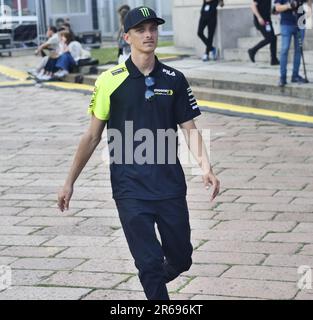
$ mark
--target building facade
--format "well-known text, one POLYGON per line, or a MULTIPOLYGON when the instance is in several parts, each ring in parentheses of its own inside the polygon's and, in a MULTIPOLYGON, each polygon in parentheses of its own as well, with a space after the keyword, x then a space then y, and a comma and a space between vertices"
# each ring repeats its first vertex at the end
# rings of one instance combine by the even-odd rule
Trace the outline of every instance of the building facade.
POLYGON ((0 0, 0 4, 1 8, 0 13, 0 17, 2 17, 4 13, 4 8, 10 8, 10 13, 12 17, 12 21, 17 23, 28 22, 32 22, 37 21, 37 0, 0 0))
POLYGON ((157 13, 165 18, 167 23, 160 28, 160 35, 173 35, 172 14, 172 6, 173 0, 0 0, 0 21, 3 16, 4 8, 9 8, 12 16, 13 22, 17 24, 26 23, 38 23, 40 26, 40 34, 44 34, 48 25, 56 25, 61 19, 69 21, 72 27, 75 32, 87 32, 96 30, 100 30, 103 36, 107 38, 114 38, 118 29, 119 19, 118 21, 117 10, 122 4, 127 4, 133 7, 144 5, 153 8, 157 13))
POLYGON ((103 37, 110 38, 114 37, 118 29, 119 19, 118 21, 117 10, 122 4, 127 4, 133 7, 144 5, 151 7, 157 11, 161 15, 167 19, 167 24, 160 29, 161 35, 173 35, 172 16, 172 0, 49 0, 45 0, 47 25, 56 24, 57 20, 61 18, 69 20, 75 32, 83 32, 95 30, 100 30, 103 37))
MULTIPOLYGON (((218 22, 214 45, 219 48, 221 57, 223 57, 223 50, 229 48, 236 48, 237 44, 238 38, 250 35, 251 28, 253 28, 253 18, 251 10, 251 6, 252 0, 224 0, 225 6, 222 8, 218 7, 218 22)), ((200 57, 205 51, 204 45, 198 37, 197 32, 200 15, 200 10, 204 0, 173 0, 173 19, 174 41, 176 46, 194 48, 200 57), (188 23, 186 23, 185 17, 188 17, 188 23)))
POLYGON ((112 37, 118 28, 119 21, 116 12, 119 7, 124 4, 128 4, 131 8, 143 5, 153 8, 158 14, 165 18, 167 22, 165 25, 161 26, 160 31, 161 35, 173 35, 172 12, 172 0, 97 0, 98 10, 98 14, 99 28, 104 36, 112 37))
MULTIPOLYGON (((200 10, 203 0, 0 0, 1 7, 6 6, 11 8, 13 21, 16 23, 38 22, 39 28, 39 34, 43 35, 48 25, 56 25, 59 20, 68 20, 76 33, 100 30, 103 37, 107 39, 114 39, 118 29, 119 19, 117 13, 117 9, 124 4, 128 4, 131 8, 142 5, 151 7, 162 17, 166 20, 166 24, 160 27, 160 36, 174 36, 175 45, 179 47, 188 47, 195 48, 199 55, 204 51, 203 45, 197 35, 197 30, 200 14, 200 10)), ((224 0, 225 4, 224 8, 219 9, 219 15, 218 24, 215 41, 215 45, 219 48, 222 54, 224 48, 232 48, 236 47, 238 37, 248 36, 252 27, 252 15, 250 7, 252 0, 224 0)), ((0 9, 0 20, 2 14, 0 9)))

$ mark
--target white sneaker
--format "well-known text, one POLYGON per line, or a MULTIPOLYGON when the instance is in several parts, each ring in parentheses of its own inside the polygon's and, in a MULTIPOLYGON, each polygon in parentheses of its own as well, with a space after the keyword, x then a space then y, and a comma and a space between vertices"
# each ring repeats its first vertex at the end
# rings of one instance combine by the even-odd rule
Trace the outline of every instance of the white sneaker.
POLYGON ((44 75, 44 70, 42 70, 38 73, 37 74, 35 77, 36 79, 41 80, 41 79, 44 75))
POLYGON ((210 51, 210 58, 215 61, 218 59, 219 53, 218 48, 212 48, 214 49, 210 51))
POLYGON ((202 61, 205 62, 209 61, 209 55, 208 54, 204 54, 202 57, 202 61))
POLYGON ((49 75, 45 74, 44 75, 40 75, 36 78, 42 81, 48 81, 52 79, 53 78, 49 75))
POLYGON ((26 72, 28 72, 28 74, 33 75, 31 76, 37 77, 39 73, 38 73, 37 69, 30 69, 26 72))
POLYGON ((54 77, 59 78, 63 78, 69 74, 70 73, 66 70, 61 70, 57 71, 54 75, 54 77))

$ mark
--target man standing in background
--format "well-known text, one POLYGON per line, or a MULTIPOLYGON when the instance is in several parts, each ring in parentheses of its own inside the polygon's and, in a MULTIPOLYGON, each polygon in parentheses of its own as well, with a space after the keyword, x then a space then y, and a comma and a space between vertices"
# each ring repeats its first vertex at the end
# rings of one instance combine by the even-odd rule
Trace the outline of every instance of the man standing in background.
MULTIPOLYGON (((287 72, 288 56, 291 40, 294 37, 294 50, 293 71, 291 81, 293 83, 297 83, 302 84, 308 82, 304 78, 299 75, 300 66, 301 62, 301 44, 303 43, 305 35, 305 14, 303 7, 303 0, 299 1, 300 0, 275 0, 275 8, 277 12, 281 14, 281 33, 282 43, 280 65, 280 75, 279 86, 284 87, 287 83, 287 72)), ((309 8, 309 14, 313 13, 312 12, 312 0, 307 0, 309 8)))
POLYGON ((257 30, 261 32, 264 38, 263 40, 259 42, 256 46, 248 50, 248 52, 250 59, 254 64, 255 58, 256 53, 266 45, 270 44, 271 60, 271 65, 279 65, 279 61, 277 58, 277 38, 274 32, 273 26, 271 18, 272 6, 272 0, 253 0, 251 8, 254 15, 254 24, 257 30))
POLYGON ((211 51, 213 60, 216 60, 218 55, 217 49, 213 46, 213 42, 217 24, 217 8, 219 4, 223 8, 224 4, 223 0, 203 0, 203 4, 201 10, 201 14, 198 29, 198 36, 206 46, 206 50, 202 58, 203 61, 209 61, 209 55, 211 51), (208 27, 208 38, 204 34, 204 29, 208 27))

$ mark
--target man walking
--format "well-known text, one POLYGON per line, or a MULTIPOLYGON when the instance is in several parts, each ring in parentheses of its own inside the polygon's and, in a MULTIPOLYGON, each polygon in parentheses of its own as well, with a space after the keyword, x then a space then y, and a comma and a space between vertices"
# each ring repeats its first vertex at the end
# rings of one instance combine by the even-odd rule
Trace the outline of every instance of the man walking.
POLYGON ((277 58, 277 38, 274 32, 273 26, 271 18, 272 6, 272 0, 253 0, 251 8, 254 15, 254 22, 256 29, 260 31, 264 38, 263 40, 259 42, 256 46, 248 50, 248 52, 250 59, 254 64, 255 60, 255 56, 260 49, 269 44, 270 44, 271 60, 271 65, 279 65, 279 61, 277 58))
POLYGON ((213 60, 217 60, 217 54, 218 54, 217 50, 213 45, 213 41, 216 29, 217 23, 217 8, 219 4, 223 8, 224 4, 223 0, 203 0, 203 4, 202 6, 198 29, 198 36, 202 41, 206 47, 206 50, 202 58, 203 62, 209 61, 210 51, 212 54, 213 60), (204 31, 207 27, 208 34, 207 38, 204 34, 204 31))
MULTIPOLYGON (((301 62, 301 44, 303 43, 305 34, 305 14, 303 8, 303 1, 295 0, 275 0, 275 8, 277 12, 281 14, 281 31, 282 43, 280 63, 280 75, 279 86, 284 87, 287 83, 287 72, 288 56, 291 40, 294 37, 294 52, 293 69, 291 81, 293 83, 300 83, 298 84, 306 83, 306 79, 305 79, 299 75, 300 66, 301 62)), ((310 12, 312 12, 312 0, 307 0, 308 4, 310 8, 310 12)))
MULTIPOLYGON (((139 277, 148 300, 169 300, 166 284, 191 267, 193 247, 190 241, 189 215, 186 200, 186 184, 184 174, 177 155, 177 136, 172 144, 166 139, 153 146, 149 144, 140 154, 148 160, 138 164, 138 150, 144 139, 141 135, 148 130, 155 141, 160 131, 169 130, 177 133, 178 124, 183 130, 189 147, 203 171, 203 179, 206 187, 212 186, 211 202, 219 194, 220 183, 213 172, 200 134, 193 120, 200 112, 191 90, 183 74, 178 71, 159 62, 155 55, 158 38, 158 25, 163 24, 165 20, 158 18, 152 8, 140 7, 130 11, 126 17, 124 25, 125 39, 131 46, 131 57, 125 62, 104 73, 98 78, 89 111, 92 116, 90 128, 83 137, 64 187, 59 193, 58 204, 61 211, 68 210, 73 191, 73 185, 100 141, 102 133, 106 125, 108 129, 108 140, 120 133, 123 147, 119 159, 110 165, 113 194, 121 222, 129 247, 139 273, 139 277), (161 162, 162 155, 158 148, 163 144, 170 145, 165 154, 174 152, 174 162, 161 162), (158 240, 155 231, 156 224, 161 238, 161 244, 158 240), (134 134, 130 136, 128 127, 132 127, 134 134)), ((111 157, 118 158, 118 151, 111 148, 111 157)))

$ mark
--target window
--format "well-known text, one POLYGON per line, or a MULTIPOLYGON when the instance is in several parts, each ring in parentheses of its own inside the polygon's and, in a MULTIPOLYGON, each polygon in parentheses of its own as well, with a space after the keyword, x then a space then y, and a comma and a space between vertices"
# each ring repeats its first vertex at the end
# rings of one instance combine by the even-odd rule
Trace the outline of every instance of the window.
POLYGON ((21 2, 21 6, 22 16, 36 16, 36 0, 22 0, 21 2))
POLYGON ((117 30, 119 29, 119 26, 120 24, 118 12, 117 12, 120 6, 124 5, 127 2, 124 0, 115 0, 113 4, 114 18, 114 29, 117 30))
POLYGON ((67 13, 67 2, 63 0, 52 0, 51 3, 51 8, 52 14, 60 14, 67 13))
POLYGON ((156 7, 156 0, 144 0, 143 3, 143 5, 149 7, 154 10, 158 9, 156 7))
POLYGON ((110 0, 102 0, 100 1, 102 2, 98 1, 98 12, 99 26, 103 34, 111 34, 111 26, 113 15, 111 14, 110 7, 110 0))
POLYGON ((85 0, 69 0, 69 13, 85 13, 86 11, 86 4, 85 0))
POLYGON ((11 12, 12 16, 17 16, 19 15, 18 4, 18 0, 4 0, 4 6, 7 6, 11 8, 11 12))
POLYGON ((162 6, 162 19, 163 17, 166 22, 163 26, 162 29, 163 31, 168 32, 172 31, 173 30, 172 11, 172 0, 162 0, 161 4, 162 6))
POLYGON ((86 13, 86 0, 51 0, 51 11, 53 15, 62 14, 75 14, 86 13))

